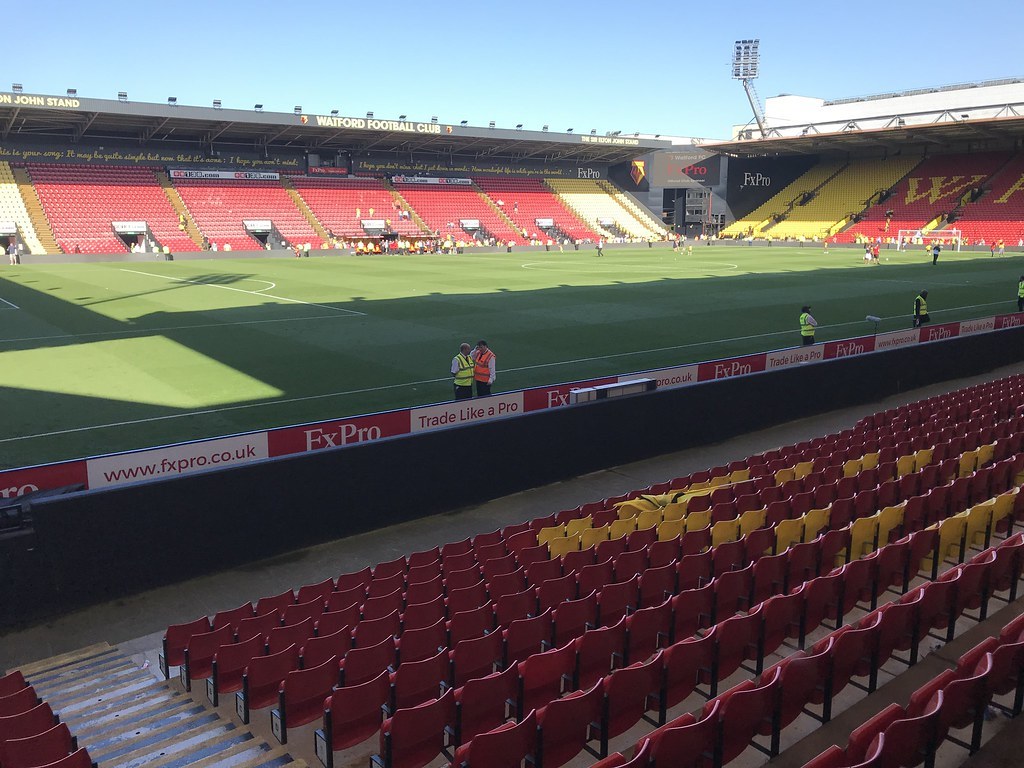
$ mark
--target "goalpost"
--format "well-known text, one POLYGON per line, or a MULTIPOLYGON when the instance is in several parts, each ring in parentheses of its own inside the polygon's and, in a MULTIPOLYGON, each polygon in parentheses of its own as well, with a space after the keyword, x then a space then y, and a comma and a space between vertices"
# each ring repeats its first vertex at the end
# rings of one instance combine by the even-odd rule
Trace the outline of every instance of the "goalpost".
POLYGON ((900 251, 906 250, 908 246, 919 245, 930 246, 936 242, 945 247, 954 247, 957 252, 961 251, 962 231, 958 229, 947 229, 924 232, 919 230, 899 229, 897 239, 897 246, 900 251))

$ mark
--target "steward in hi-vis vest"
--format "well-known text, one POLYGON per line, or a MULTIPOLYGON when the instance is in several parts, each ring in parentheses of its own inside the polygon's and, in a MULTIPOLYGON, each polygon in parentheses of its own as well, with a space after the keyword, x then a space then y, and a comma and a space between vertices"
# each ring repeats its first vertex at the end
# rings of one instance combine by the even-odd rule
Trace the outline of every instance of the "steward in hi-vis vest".
POLYGON ((1021 275, 1018 286, 1018 312, 1024 312, 1024 275, 1021 275))
POLYGON ((476 364, 470 353, 472 347, 467 343, 461 343, 460 352, 452 359, 451 372, 454 378, 455 400, 472 398, 474 375, 476 364))
POLYGON ((815 330, 817 326, 817 322, 814 317, 810 314, 811 305, 806 305, 802 307, 799 319, 800 331, 803 345, 810 345, 814 343, 815 339, 815 330))
POLYGON ((477 397, 490 395, 492 386, 496 377, 496 356, 489 348, 486 341, 480 340, 472 354, 475 362, 474 378, 476 383, 476 393, 477 397))
POLYGON ((915 298, 913 323, 914 327, 918 327, 930 321, 927 304, 928 290, 922 290, 915 298))

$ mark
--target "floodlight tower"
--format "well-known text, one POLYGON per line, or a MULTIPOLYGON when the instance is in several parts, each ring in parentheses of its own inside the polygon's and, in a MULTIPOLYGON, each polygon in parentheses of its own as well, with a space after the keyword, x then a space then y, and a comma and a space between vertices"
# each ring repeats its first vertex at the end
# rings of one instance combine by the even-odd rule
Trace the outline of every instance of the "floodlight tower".
POLYGON ((759 39, 735 40, 732 64, 732 78, 742 82, 756 121, 762 137, 766 137, 766 130, 765 119, 752 81, 758 77, 759 71, 759 39))

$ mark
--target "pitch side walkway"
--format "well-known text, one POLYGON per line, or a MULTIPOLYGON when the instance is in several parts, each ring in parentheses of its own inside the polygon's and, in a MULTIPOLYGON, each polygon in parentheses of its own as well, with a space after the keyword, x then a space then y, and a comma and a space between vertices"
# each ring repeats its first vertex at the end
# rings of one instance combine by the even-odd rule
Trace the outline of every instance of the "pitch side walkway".
MULTIPOLYGON (((336 541, 74 612, 49 622, 0 636, 0 669, 20 666, 102 642, 118 646, 123 653, 146 653, 158 648, 166 625, 229 609, 251 600, 367 566, 551 512, 609 496, 778 447, 851 427, 864 415, 940 393, 1024 371, 1024 362, 974 377, 949 381, 917 389, 868 405, 844 409, 737 437, 718 444, 687 450, 613 468, 508 496, 480 505, 404 523, 336 541)), ((415 489, 393 488, 415 504, 415 489)), ((487 477, 466 477, 465 483, 487 483, 487 477)), ((457 502, 458 488, 452 488, 452 499, 457 502)), ((503 460, 496 452, 495 463, 503 460)))

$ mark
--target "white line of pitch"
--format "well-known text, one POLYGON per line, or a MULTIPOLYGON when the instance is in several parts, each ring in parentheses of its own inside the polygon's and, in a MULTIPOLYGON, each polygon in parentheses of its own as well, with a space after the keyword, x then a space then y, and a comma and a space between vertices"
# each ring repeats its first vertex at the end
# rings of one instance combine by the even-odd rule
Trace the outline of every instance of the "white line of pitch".
POLYGON ((0 309, 10 308, 15 309, 19 309, 21 308, 6 299, 0 298, 0 302, 2 302, 8 306, 6 307, 0 307, 0 309))
POLYGON ((168 276, 124 268, 120 268, 120 271, 153 277, 171 281, 224 289, 273 299, 288 302, 314 306, 338 312, 361 316, 366 314, 362 312, 285 297, 267 294, 257 291, 253 291, 211 283, 168 276))
MULTIPOLYGON (((45 437, 84 432, 92 430, 135 425, 182 418, 317 400, 451 381, 450 376, 432 379, 393 384, 261 402, 244 404, 110 423, 0 439, 0 444, 45 437)), ((617 358, 719 344, 735 341, 794 334, 793 329, 789 330, 707 341, 675 346, 606 355, 527 366, 501 369, 505 372, 515 372, 617 358)), ((941 310, 936 310, 934 314, 958 310, 992 306, 1008 302, 995 302, 985 304, 969 305, 941 310)), ((830 325, 826 327, 839 327, 853 325, 862 325, 866 321, 854 321, 830 325)), ((905 314, 880 318, 884 320, 906 317, 905 314)), ((686 365, 691 363, 680 363, 677 365, 686 365)))

